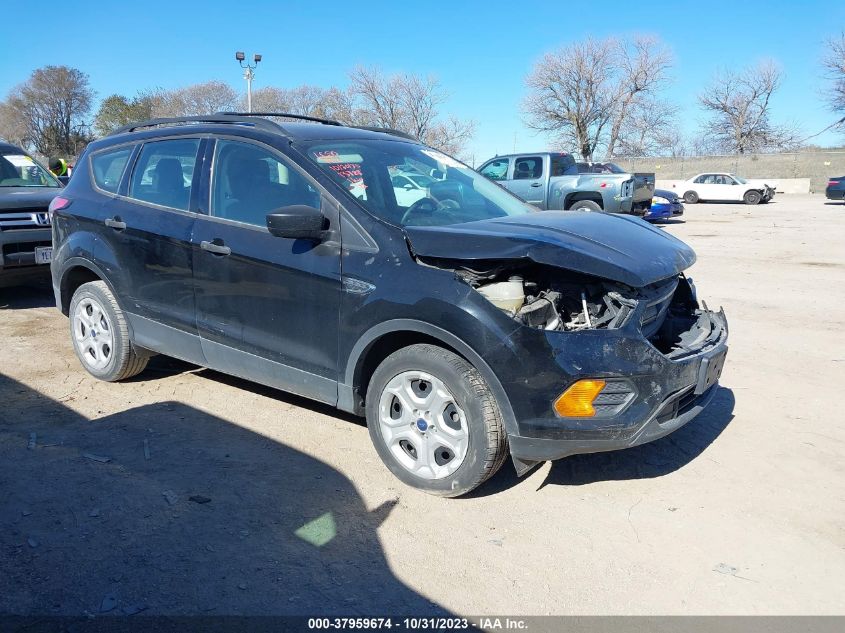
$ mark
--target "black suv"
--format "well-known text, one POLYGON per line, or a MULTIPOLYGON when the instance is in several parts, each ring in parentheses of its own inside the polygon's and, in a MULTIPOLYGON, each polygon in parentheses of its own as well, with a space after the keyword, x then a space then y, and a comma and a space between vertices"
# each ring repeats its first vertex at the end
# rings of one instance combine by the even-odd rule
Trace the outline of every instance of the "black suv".
POLYGON ((67 189, 52 204, 55 249, 52 270, 57 305, 70 319, 71 340, 84 367, 96 377, 113 382, 142 372, 150 355, 160 353, 315 399, 366 417, 374 446, 387 467, 405 483, 438 495, 455 496, 468 492, 493 474, 510 454, 520 475, 540 461, 636 445, 666 435, 695 417, 711 400, 727 352, 725 315, 698 306, 692 284, 681 274, 696 258, 687 245, 633 217, 584 212, 538 211, 463 164, 398 132, 348 127, 332 121, 290 121, 291 115, 220 114, 204 117, 155 120, 122 129, 88 146, 67 189))
POLYGON ((61 191, 62 186, 57 179, 23 150, 16 146, 0 142, 0 287, 41 278, 45 280, 49 278, 48 267, 42 264, 49 264, 52 252, 51 232, 48 211, 49 202, 61 191))

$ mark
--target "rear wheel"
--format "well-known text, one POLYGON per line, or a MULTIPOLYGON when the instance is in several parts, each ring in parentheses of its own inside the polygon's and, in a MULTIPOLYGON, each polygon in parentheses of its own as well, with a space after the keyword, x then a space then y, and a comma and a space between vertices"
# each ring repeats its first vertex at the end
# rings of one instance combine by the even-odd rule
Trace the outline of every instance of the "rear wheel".
POLYGON ((69 313, 71 336, 75 352, 80 361, 87 371, 97 378, 108 382, 126 379, 140 373, 147 365, 148 357, 137 353, 130 341, 126 319, 116 300, 106 284, 102 280, 82 284, 75 292, 71 300, 69 313))
POLYGON ((495 397, 479 372, 463 358, 448 350, 430 344, 418 344, 400 350, 389 356, 376 370, 369 385, 366 406, 367 424, 372 441, 382 461, 404 483, 434 495, 453 497, 467 493, 482 483, 499 469, 507 455, 507 441, 501 416, 495 397))
POLYGON ((699 197, 696 191, 686 191, 683 196, 684 202, 688 204, 695 204, 699 202, 699 197))
POLYGON ((746 192, 743 198, 745 204, 750 205, 754 205, 758 204, 762 200, 762 196, 760 192, 755 190, 751 190, 746 192))
POLYGON ((575 202, 570 206, 570 210, 581 211, 602 211, 602 207, 594 201, 590 200, 580 200, 575 202))

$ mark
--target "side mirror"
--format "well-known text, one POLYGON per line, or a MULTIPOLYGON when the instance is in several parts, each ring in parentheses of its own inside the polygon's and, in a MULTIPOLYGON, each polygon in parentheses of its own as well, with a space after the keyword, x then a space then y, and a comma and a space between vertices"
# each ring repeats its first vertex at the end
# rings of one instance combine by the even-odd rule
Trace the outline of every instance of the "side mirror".
POLYGON ((328 219, 324 217, 319 209, 304 205, 293 205, 275 209, 266 216, 267 229, 273 236, 295 239, 305 239, 322 240, 329 225, 328 219))

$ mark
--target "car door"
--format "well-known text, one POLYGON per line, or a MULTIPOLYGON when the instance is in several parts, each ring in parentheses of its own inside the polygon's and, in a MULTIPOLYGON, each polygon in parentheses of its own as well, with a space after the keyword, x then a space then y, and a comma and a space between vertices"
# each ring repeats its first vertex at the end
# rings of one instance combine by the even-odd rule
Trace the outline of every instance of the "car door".
MULTIPOLYGON (((128 316, 137 345, 196 362, 202 359, 196 329, 192 261, 191 235, 196 214, 195 189, 200 170, 195 168, 204 142, 201 138, 180 137, 148 141, 135 147, 130 162, 131 170, 117 193, 104 202, 100 216, 103 225, 99 233, 102 238, 95 255, 96 261, 105 269, 128 316)), ((108 172, 98 175, 101 157, 95 153, 91 160, 97 187, 112 187, 108 172)), ((113 164, 104 162, 102 168, 107 169, 113 164)))
POLYGON ((337 399, 338 327, 341 288, 339 239, 328 239, 321 242, 272 236, 266 227, 266 215, 277 208, 294 205, 322 207, 336 236, 340 233, 334 205, 324 204, 317 184, 284 155, 268 146, 239 139, 219 138, 209 150, 213 154, 208 215, 198 217, 193 233, 197 325, 207 365, 222 371, 333 404, 337 399))
POLYGON ((542 156, 522 156, 514 159, 514 165, 512 179, 506 183, 507 188, 530 204, 542 208, 545 202, 544 179, 544 162, 542 156))
POLYGON ((715 183, 715 174, 703 174, 696 179, 695 184, 695 189, 698 194, 700 200, 711 200, 718 199, 719 192, 716 184, 715 183))

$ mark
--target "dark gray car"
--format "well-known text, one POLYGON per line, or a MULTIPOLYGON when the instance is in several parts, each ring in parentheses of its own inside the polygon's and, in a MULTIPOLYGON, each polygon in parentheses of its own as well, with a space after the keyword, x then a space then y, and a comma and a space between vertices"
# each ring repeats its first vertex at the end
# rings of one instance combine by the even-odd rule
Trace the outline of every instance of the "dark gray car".
POLYGON ((61 190, 63 186, 53 176, 22 149, 10 144, 0 143, 0 286, 7 286, 39 278, 48 279, 52 248, 50 223, 48 208, 51 201, 61 190))

